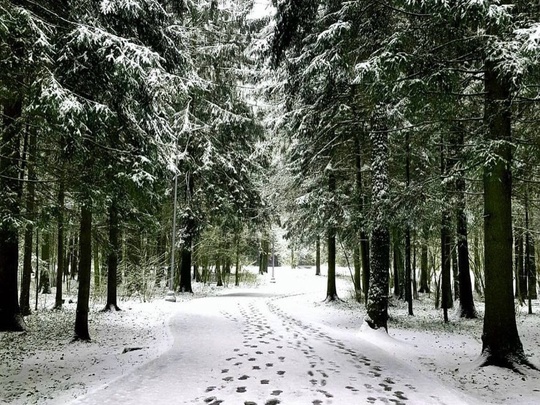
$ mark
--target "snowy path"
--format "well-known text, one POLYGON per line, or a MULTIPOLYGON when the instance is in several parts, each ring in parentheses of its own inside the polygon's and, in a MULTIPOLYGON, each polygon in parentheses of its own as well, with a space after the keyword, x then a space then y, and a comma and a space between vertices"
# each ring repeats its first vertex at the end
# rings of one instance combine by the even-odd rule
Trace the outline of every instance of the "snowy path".
POLYGON ((112 382, 105 388, 78 399, 72 404, 147 404, 164 403, 187 404, 363 404, 378 403, 401 404, 461 404, 470 403, 462 395, 393 358, 390 352, 378 348, 349 330, 333 328, 316 321, 317 313, 307 313, 301 304, 306 300, 301 296, 239 291, 217 297, 203 298, 177 304, 178 311, 171 320, 171 331, 174 337, 174 344, 168 352, 124 377, 112 382))

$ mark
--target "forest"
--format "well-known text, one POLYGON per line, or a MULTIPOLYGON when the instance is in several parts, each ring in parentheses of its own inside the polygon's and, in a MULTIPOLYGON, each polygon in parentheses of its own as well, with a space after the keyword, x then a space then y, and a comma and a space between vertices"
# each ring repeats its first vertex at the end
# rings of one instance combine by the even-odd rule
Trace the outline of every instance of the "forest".
POLYGON ((276 227, 283 230, 289 249, 278 256, 281 263, 328 263, 327 303, 338 299, 335 269, 341 261, 352 268, 356 299, 365 305, 366 323, 373 329, 387 330, 390 300, 405 300, 411 317, 418 294, 433 292, 445 323, 454 307, 462 318, 477 318, 475 302, 485 302, 482 338, 482 365, 536 368, 527 360, 516 324, 516 305, 529 305, 538 298, 537 244, 539 208, 540 2, 527 0, 392 0, 385 2, 369 0, 271 0, 267 6, 273 12, 253 13, 263 0, 67 0, 1 0, 0 11, 0 333, 26 330, 25 317, 32 312, 32 293, 55 293, 55 310, 62 311, 65 289, 78 289, 74 339, 88 341, 89 297, 102 293, 106 311, 119 310, 118 295, 146 294, 153 289, 189 295, 193 282, 223 284, 223 277, 232 275, 237 285, 244 265, 255 262, 263 273, 275 259, 276 227))

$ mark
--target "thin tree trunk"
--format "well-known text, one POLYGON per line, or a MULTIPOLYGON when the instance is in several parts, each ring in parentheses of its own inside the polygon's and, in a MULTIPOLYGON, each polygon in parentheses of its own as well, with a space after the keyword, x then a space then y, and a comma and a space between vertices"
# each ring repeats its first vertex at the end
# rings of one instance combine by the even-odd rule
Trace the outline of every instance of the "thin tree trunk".
POLYGON ((465 211, 465 181, 461 175, 456 182, 457 200, 457 239, 458 262, 459 292, 459 317, 471 319, 477 317, 477 313, 474 302, 470 272, 468 240, 467 233, 467 219, 465 211))
POLYGON ((412 269, 413 281, 412 279, 413 285, 413 299, 419 300, 417 281, 417 250, 416 245, 413 246, 415 246, 413 250, 413 260, 412 269))
MULTIPOLYGON (((444 322, 449 322, 448 309, 452 308, 453 304, 451 286, 451 257, 452 243, 451 220, 451 212, 447 202, 443 202, 441 225, 441 307, 443 310, 444 322)), ((445 182, 448 175, 449 168, 448 163, 448 159, 445 152, 443 139, 441 147, 441 178, 442 182, 445 182)), ((445 196, 449 197, 450 193, 448 184, 444 188, 445 196)))
POLYGON ((357 135, 354 139, 356 152, 355 157, 356 179, 356 190, 358 197, 358 209, 361 217, 360 230, 360 255, 362 272, 361 276, 362 280, 361 284, 363 288, 365 303, 367 305, 367 300, 369 285, 370 269, 369 248, 369 239, 365 229, 365 224, 364 213, 366 204, 365 199, 365 195, 363 189, 362 166, 362 156, 360 135, 357 135))
MULTIPOLYGON (((405 299, 408 304, 408 315, 413 317, 413 300, 411 286, 412 281, 411 276, 411 234, 410 225, 407 223, 405 231, 405 299)), ((410 136, 407 130, 406 137, 406 181, 407 189, 411 188, 410 187, 410 136)))
POLYGON ((393 294, 396 299, 402 299, 403 295, 402 284, 403 284, 401 275, 405 272, 402 269, 403 262, 400 242, 397 231, 393 231, 392 234, 393 258, 393 264, 394 286, 394 290, 393 294))
POLYGON ((320 240, 320 236, 317 235, 316 242, 316 260, 315 264, 316 270, 316 276, 320 276, 321 274, 321 251, 320 240))
POLYGON ((355 297, 357 302, 362 302, 361 276, 361 265, 360 252, 360 248, 359 244, 355 241, 353 249, 353 256, 354 276, 354 280, 355 297))
POLYGON ((54 309, 61 309, 63 304, 62 283, 65 270, 65 256, 64 238, 65 240, 64 231, 64 216, 65 200, 64 177, 63 170, 62 170, 59 187, 57 205, 57 244, 57 254, 58 258, 57 262, 56 285, 55 304, 54 309))
POLYGON ((38 289, 40 291, 44 294, 51 294, 50 285, 50 275, 49 277, 50 270, 51 256, 52 236, 51 232, 45 231, 42 238, 41 253, 41 260, 44 264, 39 277, 40 281, 38 289))
POLYGON ((235 240, 235 269, 235 286, 239 286, 240 265, 240 233, 237 233, 235 240))
POLYGON ((360 245, 362 268, 362 283, 365 302, 367 306, 367 300, 369 287, 370 273, 370 259, 369 254, 370 250, 370 246, 368 234, 364 231, 360 231, 360 245))
POLYGON ((78 294, 75 325, 75 333, 74 340, 90 341, 90 337, 88 327, 89 299, 90 295, 91 275, 92 253, 92 215, 91 206, 83 205, 81 211, 80 234, 80 255, 78 277, 79 284, 78 289, 78 294))
POLYGON ((23 267, 20 300, 20 305, 22 316, 30 315, 31 311, 30 306, 30 292, 32 269, 33 241, 35 214, 35 166, 34 161, 36 150, 36 134, 33 130, 30 137, 25 137, 25 142, 29 142, 27 158, 26 157, 27 164, 28 176, 26 202, 27 220, 24 239, 24 246, 23 267))
POLYGON ((109 206, 109 222, 108 226, 109 240, 109 244, 107 258, 107 300, 104 311, 119 311, 120 309, 117 302, 117 291, 118 287, 117 282, 119 255, 120 249, 121 249, 119 237, 120 231, 120 226, 118 212, 118 202, 114 196, 109 206))
POLYGON ((216 267, 215 269, 216 273, 217 285, 218 287, 223 286, 223 281, 221 267, 221 258, 219 254, 218 253, 216 260, 216 267))
POLYGON ((448 313, 448 309, 452 308, 451 279, 450 281, 451 267, 451 235, 449 229, 450 215, 446 209, 443 214, 441 229, 441 306, 442 310, 443 308, 444 321, 449 322, 448 313))
MULTIPOLYGON (((179 285, 179 291, 182 293, 186 292, 191 293, 193 292, 191 282, 193 238, 196 230, 196 224, 193 217, 189 216, 185 221, 185 225, 186 235, 183 241, 181 256, 180 276, 179 285)), ((192 201, 192 197, 194 190, 194 177, 192 173, 188 173, 187 186, 185 192, 185 200, 189 207, 191 207, 192 201)))
POLYGON ((427 234, 427 230, 424 230, 423 233, 421 245, 420 262, 420 287, 419 292, 424 293, 430 293, 430 279, 428 263, 428 253, 427 234))
POLYGON ((410 228, 407 226, 405 233, 405 298, 408 304, 408 316, 414 316, 413 309, 412 285, 411 272, 411 239, 410 228))
POLYGON ((481 254, 480 247, 480 241, 478 235, 475 236, 473 241, 474 245, 473 264, 474 262, 473 271, 475 279, 474 286, 476 293, 482 296, 484 295, 485 287, 481 254))
MULTIPOLYGON (((338 300, 338 297, 336 287, 336 229, 332 224, 328 224, 328 236, 327 240, 328 248, 328 266, 327 283, 326 302, 338 300)), ((336 181, 334 173, 330 172, 328 181, 329 191, 330 195, 334 195, 336 191, 336 181)))

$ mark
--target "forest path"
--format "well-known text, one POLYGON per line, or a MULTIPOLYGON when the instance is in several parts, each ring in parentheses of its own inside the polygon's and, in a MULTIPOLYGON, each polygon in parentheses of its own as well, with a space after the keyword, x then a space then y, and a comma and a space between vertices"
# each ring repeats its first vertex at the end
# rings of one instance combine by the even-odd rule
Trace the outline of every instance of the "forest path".
POLYGON ((237 290, 215 297, 202 298, 178 304, 178 311, 173 317, 170 325, 174 340, 172 348, 161 356, 101 389, 77 400, 72 404, 214 404, 252 405, 293 404, 430 404, 468 404, 460 394, 393 358, 391 354, 360 338, 357 332, 334 325, 339 319, 327 323, 317 322, 322 313, 306 304, 307 294, 278 294, 276 288, 264 290, 237 290))

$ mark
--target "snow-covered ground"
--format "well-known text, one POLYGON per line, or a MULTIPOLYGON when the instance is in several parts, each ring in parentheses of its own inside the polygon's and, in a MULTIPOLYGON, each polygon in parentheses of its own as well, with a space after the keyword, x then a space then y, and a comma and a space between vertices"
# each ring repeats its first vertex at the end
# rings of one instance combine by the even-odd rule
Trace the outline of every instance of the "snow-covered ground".
MULTIPOLYGON (((540 374, 532 371, 522 375, 493 367, 477 368, 482 320, 453 320, 445 326, 440 312, 433 309, 433 299, 427 296, 415 302, 415 317, 408 317, 404 303, 395 302, 390 311, 389 335, 362 327, 363 307, 352 299, 351 281, 347 269, 339 269, 338 292, 344 302, 324 303, 327 278, 315 276, 312 268, 275 267, 275 283, 270 282, 270 275, 264 276, 256 286, 216 288, 194 284, 195 295, 181 296, 176 304, 157 299, 149 303, 130 301, 121 302, 122 312, 101 314, 102 303, 94 303, 90 319, 90 332, 93 339, 91 343, 71 342, 75 304, 68 303, 63 311, 51 311, 48 302, 27 319, 30 330, 26 333, 0 333, 0 403, 27 404, 147 404, 151 403, 228 404, 318 404, 375 403, 408 404, 442 403, 453 404, 540 403, 540 374)), ((519 308, 518 327, 525 350, 533 364, 540 365, 540 305, 534 301, 534 315, 526 315, 526 308, 519 308)))

